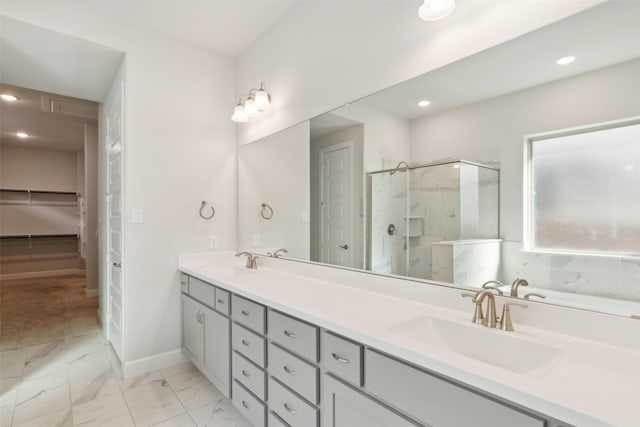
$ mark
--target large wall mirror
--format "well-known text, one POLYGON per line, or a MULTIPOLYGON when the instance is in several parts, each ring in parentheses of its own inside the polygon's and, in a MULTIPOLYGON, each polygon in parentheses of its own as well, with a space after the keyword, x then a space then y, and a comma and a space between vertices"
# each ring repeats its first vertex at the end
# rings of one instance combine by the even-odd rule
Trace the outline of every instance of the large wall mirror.
POLYGON ((239 248, 267 255, 277 253, 285 257, 468 287, 477 287, 489 279, 509 284, 518 277, 530 282, 526 291, 547 296, 546 301, 621 314, 640 314, 640 70, 640 5, 629 2, 608 2, 503 44, 395 86, 239 148, 239 248), (625 236, 623 246, 610 245, 625 236))

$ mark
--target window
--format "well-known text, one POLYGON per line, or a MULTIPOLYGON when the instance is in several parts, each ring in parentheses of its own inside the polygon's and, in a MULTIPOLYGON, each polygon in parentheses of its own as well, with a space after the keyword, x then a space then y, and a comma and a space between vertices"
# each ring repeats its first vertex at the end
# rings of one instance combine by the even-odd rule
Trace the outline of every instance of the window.
POLYGON ((572 253, 577 252, 616 255, 640 255, 640 117, 610 123, 532 136, 525 138, 526 151, 525 174, 525 246, 532 250, 572 253))

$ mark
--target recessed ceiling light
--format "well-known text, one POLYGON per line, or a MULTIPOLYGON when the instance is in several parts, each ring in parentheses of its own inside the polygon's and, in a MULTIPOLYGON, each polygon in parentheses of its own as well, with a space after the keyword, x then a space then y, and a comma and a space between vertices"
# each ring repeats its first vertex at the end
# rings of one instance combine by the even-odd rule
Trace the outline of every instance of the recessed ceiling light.
POLYGON ((25 139, 23 138, 28 138, 30 135, 24 132, 17 132, 16 135, 17 136, 20 138, 25 139))
POLYGON ((2 93, 4 94, 0 94, 0 96, 3 100, 11 102, 16 101, 19 99, 15 96, 10 94, 2 93))
POLYGON ((430 105, 430 101, 426 100, 422 100, 418 102, 418 106, 423 107, 423 108, 428 106, 430 105))
POLYGON ((576 57, 574 56, 567 56, 560 58, 555 62, 559 65, 567 65, 575 61, 576 57))

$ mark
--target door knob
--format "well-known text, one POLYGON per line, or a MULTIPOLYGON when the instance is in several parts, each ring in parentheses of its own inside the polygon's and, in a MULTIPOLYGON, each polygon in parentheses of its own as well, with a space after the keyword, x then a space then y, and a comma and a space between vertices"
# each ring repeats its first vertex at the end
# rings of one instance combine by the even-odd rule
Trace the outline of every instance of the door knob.
POLYGON ((117 268, 121 268, 121 262, 113 262, 112 265, 117 268))
POLYGON ((345 245, 339 245, 339 247, 345 250, 348 250, 349 246, 348 248, 348 244, 343 244, 345 245))

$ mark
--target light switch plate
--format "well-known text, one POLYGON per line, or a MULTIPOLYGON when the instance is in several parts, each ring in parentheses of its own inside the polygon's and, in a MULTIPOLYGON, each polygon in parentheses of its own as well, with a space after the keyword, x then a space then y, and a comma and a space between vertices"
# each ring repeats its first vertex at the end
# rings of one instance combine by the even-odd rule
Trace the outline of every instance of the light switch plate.
POLYGON ((218 249, 219 244, 218 241, 218 236, 216 235, 210 235, 209 237, 210 249, 218 249))
POLYGON ((134 208, 136 209, 132 209, 132 223, 139 224, 143 223, 143 210, 139 208, 134 208))

